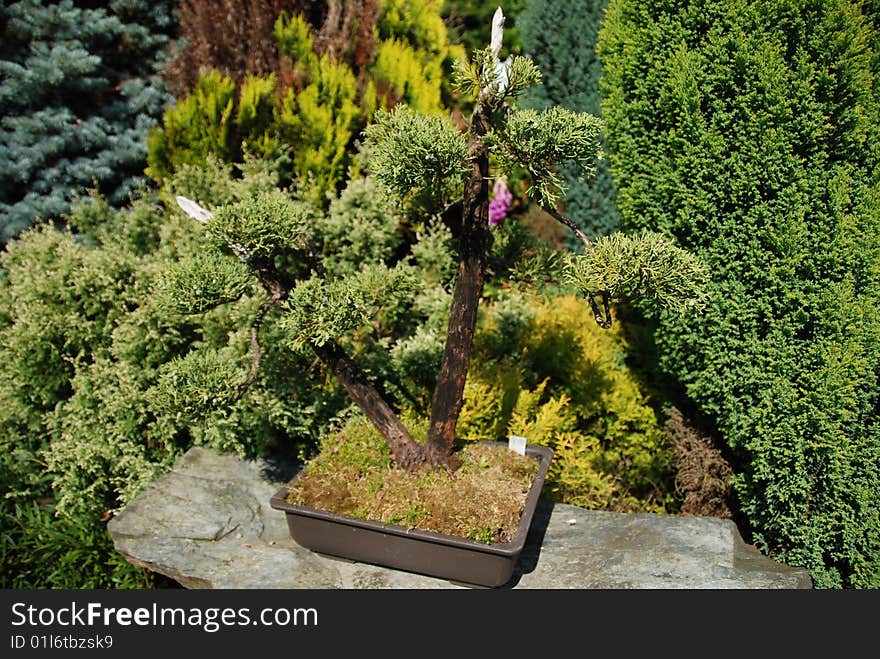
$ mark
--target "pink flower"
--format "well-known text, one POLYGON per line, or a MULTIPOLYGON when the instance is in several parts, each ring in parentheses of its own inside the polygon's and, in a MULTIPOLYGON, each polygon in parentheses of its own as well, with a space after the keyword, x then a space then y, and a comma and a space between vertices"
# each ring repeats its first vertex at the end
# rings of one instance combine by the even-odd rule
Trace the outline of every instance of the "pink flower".
POLYGON ((513 201, 513 196, 507 187, 506 180, 502 177, 497 180, 493 188, 493 195, 489 205, 489 226, 495 227, 499 225, 507 215, 509 209, 513 201))

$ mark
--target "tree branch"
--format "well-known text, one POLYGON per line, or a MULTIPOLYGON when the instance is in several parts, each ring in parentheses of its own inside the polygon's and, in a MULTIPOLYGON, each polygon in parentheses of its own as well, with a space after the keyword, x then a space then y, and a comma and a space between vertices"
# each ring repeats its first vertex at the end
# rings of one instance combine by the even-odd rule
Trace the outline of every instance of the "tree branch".
POLYGON ((425 462, 426 456, 425 447, 414 440, 392 409, 360 368, 348 355, 340 345, 332 339, 321 345, 313 345, 314 352, 330 370, 352 399, 379 431, 388 444, 397 465, 403 468, 411 468, 425 462))
POLYGON ((592 311, 597 324, 604 329, 609 329, 612 325, 613 321, 610 310, 610 303, 608 293, 603 290, 598 292, 590 292, 587 296, 592 311), (597 295, 601 299, 603 310, 600 310, 596 297, 597 295))
MULTIPOLYGON (((595 319, 598 325, 604 329, 608 329, 613 325, 613 320, 610 309, 610 301, 608 291, 590 291, 586 296, 588 300, 595 319), (599 300, 601 300, 601 310, 599 304, 599 300)), ((556 209, 542 204, 542 209, 574 233, 577 238, 583 243, 588 253, 593 251, 593 246, 590 240, 571 219, 561 213, 556 209)))
POLYGON ((593 246, 590 240, 571 219, 560 213, 557 209, 542 204, 541 208, 559 222, 571 230, 575 235, 585 246, 588 252, 593 250, 593 246))
POLYGON ((247 378, 239 387, 238 391, 232 399, 231 403, 237 403, 247 392, 255 382, 258 376, 261 364, 262 356, 262 351, 259 339, 259 332, 265 317, 270 309, 278 304, 274 299, 270 298, 265 300, 258 310, 251 327, 250 338, 251 357, 252 357, 250 372, 247 378))

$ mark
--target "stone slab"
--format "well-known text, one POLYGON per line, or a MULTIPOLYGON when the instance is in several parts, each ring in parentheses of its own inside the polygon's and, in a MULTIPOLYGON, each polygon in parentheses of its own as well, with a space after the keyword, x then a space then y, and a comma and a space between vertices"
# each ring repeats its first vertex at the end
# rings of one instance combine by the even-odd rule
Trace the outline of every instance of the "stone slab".
MULTIPOLYGON (((269 507, 269 499, 293 473, 281 475, 275 465, 193 447, 169 471, 151 484, 108 524, 116 549, 134 564, 168 576, 187 588, 244 589, 348 589, 461 588, 466 586, 439 579, 376 566, 348 562, 319 555, 296 545, 289 536, 285 514, 269 507)), ((808 571, 774 562, 744 543, 733 521, 704 517, 689 517, 592 511, 568 505, 542 502, 534 519, 528 541, 508 587, 551 589, 739 589, 812 588, 808 571)))

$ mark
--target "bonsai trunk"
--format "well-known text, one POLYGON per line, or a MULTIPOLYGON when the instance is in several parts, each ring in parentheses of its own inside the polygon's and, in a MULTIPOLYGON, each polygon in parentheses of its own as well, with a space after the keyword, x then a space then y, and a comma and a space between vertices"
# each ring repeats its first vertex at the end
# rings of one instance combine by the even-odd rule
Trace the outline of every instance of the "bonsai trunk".
MULTIPOLYGON (((486 256, 493 240, 488 225, 489 191, 488 181, 489 161, 484 138, 489 128, 489 112, 479 102, 473 112, 468 143, 472 155, 470 175, 466 183, 463 197, 461 230, 459 238, 459 268, 453 292, 444 351, 438 381, 432 396, 431 416, 426 443, 422 445, 415 441, 381 394, 339 344, 331 340, 320 346, 312 345, 317 356, 331 371, 350 396, 385 439, 398 466, 409 469, 425 463, 447 467, 454 447, 456 427, 462 407, 465 383, 472 352, 479 301, 483 291, 486 256)), ((272 264, 264 264, 254 270, 274 304, 280 305, 289 295, 290 285, 282 280, 272 264)), ((323 269, 319 257, 313 256, 313 265, 318 273, 323 269)))
MULTIPOLYGON (((322 345, 312 345, 315 354, 330 370, 349 395, 378 430, 388 444, 396 463, 403 468, 410 469, 427 461, 427 453, 424 446, 415 441, 380 392, 369 380, 363 371, 336 341, 330 340, 322 345)), ((271 262, 251 260, 250 265, 269 296, 265 308, 272 305, 281 306, 288 298, 293 285, 284 279, 271 262)), ((251 374, 240 393, 249 388, 255 379, 254 369, 259 368, 258 330, 265 311, 262 307, 254 325, 255 330, 252 334, 252 345, 255 359, 251 374)), ((318 257, 312 254, 312 265, 316 272, 323 273, 323 265, 318 257)))
POLYGON ((331 370, 339 383, 343 385, 350 397, 361 409, 379 431, 388 444, 396 463, 401 467, 409 469, 426 462, 425 448, 414 440, 376 388, 368 380, 363 372, 357 365, 337 343, 331 340, 321 346, 313 346, 315 353, 331 370))
POLYGON ((438 380, 432 397, 430 422, 426 442, 427 460, 432 464, 445 466, 453 450, 456 428, 462 406, 465 383, 471 357, 479 302, 483 290, 486 255, 491 244, 492 237, 488 225, 489 190, 488 185, 488 155, 484 140, 489 127, 488 113, 479 102, 473 112, 468 144, 472 155, 471 172, 464 191, 461 231, 459 239, 459 266, 451 304, 446 341, 438 380))
POLYGON ((426 463, 438 466, 447 466, 454 447, 456 427, 463 403, 464 388, 472 352, 479 301, 483 292, 485 263, 492 238, 488 225, 489 190, 488 181, 488 154, 483 139, 489 127, 487 114, 479 103, 473 114, 469 142, 473 155, 471 172, 464 191, 459 249, 459 266, 451 303, 446 342, 437 384, 432 397, 431 416, 426 442, 423 446, 415 441, 379 392, 355 363, 336 342, 330 341, 321 346, 313 346, 317 355, 330 369, 352 399, 376 427, 388 444, 395 461, 399 466, 409 469, 426 463))

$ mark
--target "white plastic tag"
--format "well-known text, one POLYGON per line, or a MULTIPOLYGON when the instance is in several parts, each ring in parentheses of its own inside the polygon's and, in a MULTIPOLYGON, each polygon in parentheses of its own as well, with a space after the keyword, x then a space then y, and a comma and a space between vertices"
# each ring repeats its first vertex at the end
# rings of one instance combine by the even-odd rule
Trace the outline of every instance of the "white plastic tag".
POLYGON ((509 449, 521 455, 525 455, 526 451, 527 439, 524 437, 512 435, 509 438, 509 449))

